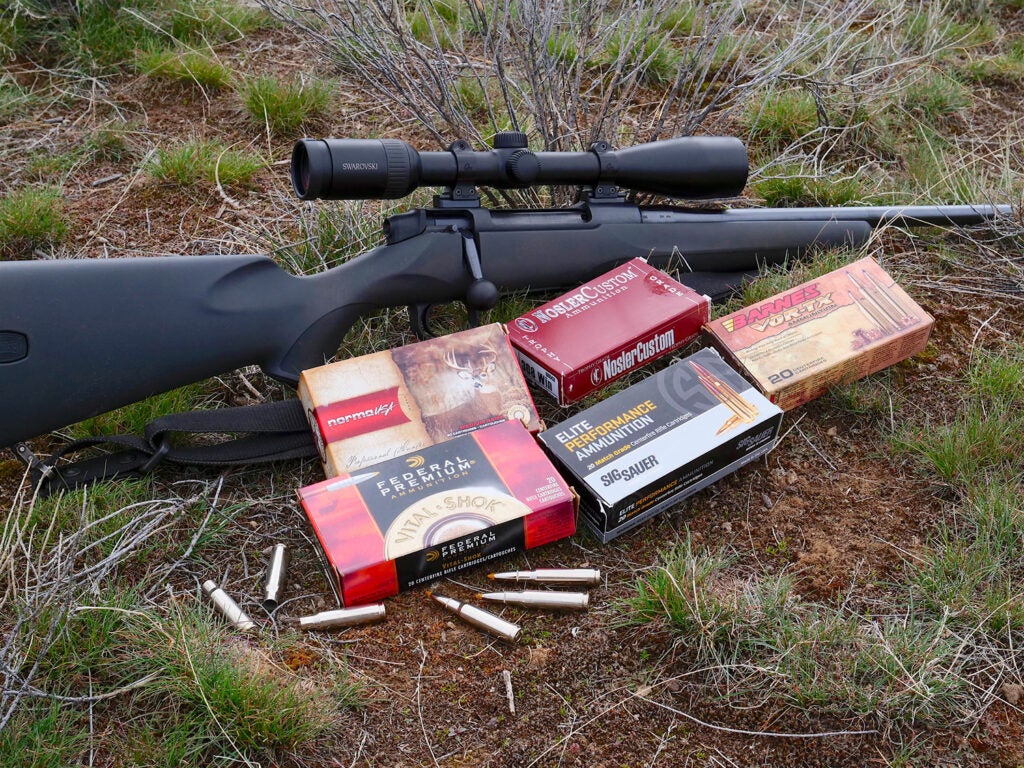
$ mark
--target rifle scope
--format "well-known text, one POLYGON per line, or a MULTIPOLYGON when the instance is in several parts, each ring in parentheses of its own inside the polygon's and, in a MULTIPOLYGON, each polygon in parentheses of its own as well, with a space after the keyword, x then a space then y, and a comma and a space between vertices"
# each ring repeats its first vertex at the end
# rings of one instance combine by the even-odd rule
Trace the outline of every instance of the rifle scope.
POLYGON ((525 133, 509 132, 496 134, 493 150, 472 151, 467 142, 455 142, 448 151, 418 151, 404 141, 391 139, 301 139, 294 146, 291 162, 291 177, 295 193, 302 199, 398 199, 423 186, 457 187, 465 185, 518 189, 535 185, 616 185, 637 191, 690 199, 722 198, 739 195, 746 183, 748 166, 744 143, 732 137, 679 137, 613 151, 605 142, 596 143, 586 152, 533 152, 527 149, 525 133))

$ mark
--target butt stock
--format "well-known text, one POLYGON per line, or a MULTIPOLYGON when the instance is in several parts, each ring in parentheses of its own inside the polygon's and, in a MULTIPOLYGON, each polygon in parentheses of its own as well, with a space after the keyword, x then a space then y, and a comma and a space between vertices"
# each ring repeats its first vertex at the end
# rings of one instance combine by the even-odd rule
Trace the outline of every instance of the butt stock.
POLYGON ((6 446, 165 391, 251 365, 258 365, 275 378, 295 384, 302 369, 318 365, 334 354, 356 319, 383 307, 428 300, 448 302, 463 281, 459 253, 448 248, 457 236, 431 238, 388 249, 387 259, 368 253, 322 274, 306 277, 292 276, 267 257, 251 255, 26 261, 0 264, 0 390, 5 412, 0 422, 0 446, 6 446), (429 274, 420 269, 427 253, 429 274))

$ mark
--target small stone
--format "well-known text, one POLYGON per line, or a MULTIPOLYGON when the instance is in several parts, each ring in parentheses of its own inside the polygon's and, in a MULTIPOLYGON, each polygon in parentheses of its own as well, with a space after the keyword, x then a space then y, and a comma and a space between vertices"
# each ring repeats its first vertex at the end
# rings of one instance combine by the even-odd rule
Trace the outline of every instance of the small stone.
POLYGON ((1002 687, 1003 698, 1010 704, 1016 706, 1024 693, 1024 686, 1017 684, 1006 683, 1002 687))

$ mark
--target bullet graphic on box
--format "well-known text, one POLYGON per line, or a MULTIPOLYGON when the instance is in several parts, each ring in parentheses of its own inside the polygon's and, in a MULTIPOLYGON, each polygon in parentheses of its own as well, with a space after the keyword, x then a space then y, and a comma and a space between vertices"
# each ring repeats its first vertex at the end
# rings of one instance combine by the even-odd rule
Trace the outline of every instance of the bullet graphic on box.
POLYGON ((560 584, 599 585, 601 581, 601 573, 599 569, 579 568, 573 569, 538 569, 531 571, 515 571, 489 574, 488 578, 494 580, 560 584))
POLYGON ((897 330, 901 327, 899 320, 892 316, 891 312, 886 309, 874 295, 864 287, 848 269, 843 271, 863 297, 870 313, 875 316, 879 323, 887 333, 891 333, 897 330))
POLYGON ((862 269, 861 272, 875 288, 879 295, 891 309, 894 317, 900 318, 900 325, 911 319, 908 313, 889 289, 880 284, 872 274, 866 270, 862 269))
POLYGON ((582 610, 587 608, 589 603, 589 597, 588 593, 544 591, 540 590, 526 590, 522 591, 508 591, 479 594, 480 598, 485 600, 524 607, 557 610, 582 610))
POLYGON ((372 604, 368 605, 325 611, 312 615, 299 618, 298 622, 300 629, 310 630, 327 629, 333 629, 379 621, 385 618, 386 610, 384 604, 372 604))
POLYGON ((691 360, 690 365, 696 373, 699 382, 721 403, 731 410, 733 415, 717 430, 716 434, 722 434, 740 425, 753 423, 757 418, 759 413, 758 409, 724 381, 710 372, 707 368, 691 360))
POLYGON ((244 632, 254 628, 255 624, 251 619, 231 597, 212 580, 206 580, 203 585, 203 589, 209 596, 220 613, 236 628, 244 632))
POLYGON ((493 635, 505 640, 513 642, 519 638, 522 631, 520 627, 484 610, 455 599, 434 594, 429 596, 448 610, 456 614, 469 623, 493 635))

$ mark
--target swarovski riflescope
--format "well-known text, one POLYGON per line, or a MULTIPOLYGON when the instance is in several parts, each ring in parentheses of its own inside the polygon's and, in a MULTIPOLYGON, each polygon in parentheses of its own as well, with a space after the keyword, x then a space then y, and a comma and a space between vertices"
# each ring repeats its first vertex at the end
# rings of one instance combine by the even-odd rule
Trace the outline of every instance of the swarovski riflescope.
POLYGON ((607 143, 595 142, 587 152, 533 152, 527 148, 526 135, 516 131, 496 134, 493 149, 474 152, 465 141, 457 141, 446 151, 418 151, 404 141, 392 139, 301 139, 294 146, 291 163, 291 181, 300 199, 398 199, 421 187, 483 186, 510 189, 540 185, 617 186, 636 191, 689 199, 725 198, 739 195, 747 180, 748 162, 744 144, 732 137, 684 137, 662 140, 613 151, 607 143))

